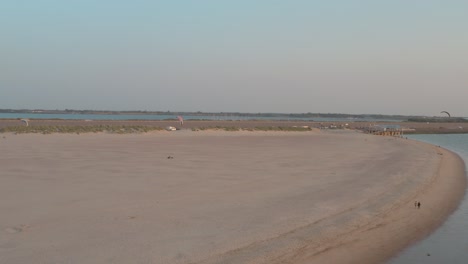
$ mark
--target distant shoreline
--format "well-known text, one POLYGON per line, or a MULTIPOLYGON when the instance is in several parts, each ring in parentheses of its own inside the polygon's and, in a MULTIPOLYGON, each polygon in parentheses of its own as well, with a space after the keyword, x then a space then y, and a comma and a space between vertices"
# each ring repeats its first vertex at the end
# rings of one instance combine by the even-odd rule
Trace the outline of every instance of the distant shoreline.
POLYGON ((36 109, 0 109, 0 113, 17 113, 40 114, 80 114, 111 115, 173 115, 208 116, 214 115, 219 116, 228 116, 232 115, 241 116, 277 117, 303 117, 307 118, 328 117, 336 117, 345 118, 349 117, 353 118, 374 117, 380 118, 384 117, 402 119, 406 119, 412 117, 421 117, 414 115, 395 115, 373 114, 357 114, 335 113, 282 113, 266 112, 260 113, 238 112, 207 112, 197 111, 193 112, 185 111, 155 111, 133 110, 126 111, 106 110, 82 110, 70 109, 58 110, 36 109))
POLYGON ((352 121, 369 121, 412 122, 448 122, 452 123, 457 122, 468 123, 468 118, 462 117, 452 117, 445 111, 442 116, 401 115, 381 114, 358 114, 336 113, 283 113, 265 112, 261 113, 239 112, 204 112, 198 111, 194 112, 180 111, 145 111, 139 110, 125 111, 103 110, 80 110, 68 109, 60 110, 32 109, 0 109, 0 119, 4 115, 47 115, 61 115, 65 116, 64 118, 58 117, 60 119, 75 119, 74 116, 111 116, 115 117, 122 116, 133 116, 137 119, 148 119, 145 117, 156 117, 154 116, 164 117, 169 119, 178 116, 184 116, 188 119, 197 120, 201 120, 205 119, 210 120, 220 118, 221 120, 233 118, 238 119, 260 120, 267 119, 280 120, 301 119, 311 121, 323 121, 328 118, 331 121, 335 120, 352 121))

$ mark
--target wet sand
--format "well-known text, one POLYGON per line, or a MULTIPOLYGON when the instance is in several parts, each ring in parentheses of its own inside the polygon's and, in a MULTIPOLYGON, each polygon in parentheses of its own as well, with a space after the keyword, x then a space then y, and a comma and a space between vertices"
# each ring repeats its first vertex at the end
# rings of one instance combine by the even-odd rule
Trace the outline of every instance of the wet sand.
POLYGON ((20 135, 4 134, 6 138, 0 138, 0 213, 0 263, 379 263, 392 256, 408 245, 425 236, 442 223, 455 208, 465 192, 464 164, 455 154, 440 148, 405 139, 366 135, 350 131, 274 132, 185 131, 122 135, 96 134, 68 135, 63 134, 41 135, 30 134, 20 135), (414 200, 422 201, 421 209, 414 208, 414 200))

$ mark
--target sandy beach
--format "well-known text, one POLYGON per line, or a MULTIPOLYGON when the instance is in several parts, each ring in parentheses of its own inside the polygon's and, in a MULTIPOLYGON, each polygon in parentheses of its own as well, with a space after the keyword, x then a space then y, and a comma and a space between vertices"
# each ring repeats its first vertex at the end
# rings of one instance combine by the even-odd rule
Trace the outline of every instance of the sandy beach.
POLYGON ((217 263, 381 263, 411 244, 427 235, 442 223, 462 199, 466 185, 464 163, 457 155, 439 147, 401 138, 374 136, 346 130, 324 131, 315 130, 307 132, 265 132, 183 131, 120 135, 104 134, 0 134, 0 263, 217 263), (414 201, 421 201, 421 209, 414 206, 414 201))

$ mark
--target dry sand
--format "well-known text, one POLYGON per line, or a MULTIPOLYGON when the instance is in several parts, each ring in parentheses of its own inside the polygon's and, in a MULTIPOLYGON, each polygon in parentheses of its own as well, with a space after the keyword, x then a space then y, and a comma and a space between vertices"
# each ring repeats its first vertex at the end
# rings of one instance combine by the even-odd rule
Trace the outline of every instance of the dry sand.
POLYGON ((202 132, 179 131, 134 135, 85 134, 81 135, 6 135, 0 142, 0 263, 379 263, 395 254, 403 248, 426 235, 443 222, 456 207, 463 195, 465 186, 464 165, 458 156, 444 149, 409 140, 367 135, 348 131, 326 132, 202 132), (422 201, 421 209, 414 208, 414 200, 422 201))

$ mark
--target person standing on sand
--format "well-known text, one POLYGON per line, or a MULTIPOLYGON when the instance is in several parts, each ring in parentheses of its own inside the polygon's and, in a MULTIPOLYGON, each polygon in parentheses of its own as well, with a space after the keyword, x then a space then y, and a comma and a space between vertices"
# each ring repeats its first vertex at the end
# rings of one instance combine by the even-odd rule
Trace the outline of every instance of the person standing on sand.
POLYGON ((418 210, 420 208, 421 204, 419 201, 417 204, 418 210))
POLYGON ((177 116, 177 118, 179 122, 180 126, 183 126, 183 117, 181 116, 177 116))

